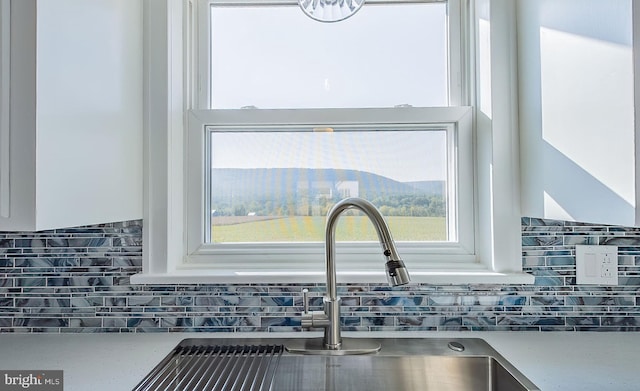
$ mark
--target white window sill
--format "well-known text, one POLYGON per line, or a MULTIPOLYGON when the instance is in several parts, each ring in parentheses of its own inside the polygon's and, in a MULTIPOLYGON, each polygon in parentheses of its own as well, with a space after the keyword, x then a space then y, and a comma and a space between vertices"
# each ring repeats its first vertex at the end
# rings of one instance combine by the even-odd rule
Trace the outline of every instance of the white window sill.
MULTIPOLYGON (((324 272, 304 271, 287 272, 283 271, 240 271, 184 270, 170 273, 156 274, 141 273, 131 276, 131 284, 207 284, 223 283, 227 284, 268 283, 302 284, 309 283, 326 283, 326 278, 324 272)), ((440 284, 534 284, 534 276, 524 273, 500 273, 481 270, 477 271, 455 271, 416 270, 410 271, 411 283, 440 284)), ((386 284, 385 272, 352 272, 344 271, 337 274, 338 283, 375 283, 386 284)))

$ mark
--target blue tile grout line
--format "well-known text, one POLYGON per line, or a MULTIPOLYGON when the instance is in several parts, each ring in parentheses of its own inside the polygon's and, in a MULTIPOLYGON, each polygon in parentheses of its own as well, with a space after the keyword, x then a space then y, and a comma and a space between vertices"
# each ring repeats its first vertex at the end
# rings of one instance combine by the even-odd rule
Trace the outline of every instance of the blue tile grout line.
MULTIPOLYGON (((125 222, 31 233, 19 232, 0 232, 0 332, 30 333, 143 332, 275 332, 300 331, 301 289, 309 284, 240 284, 130 285, 129 277, 142 269, 142 221, 125 222)), ((535 285, 437 285, 420 284, 391 289, 382 284, 351 284, 339 286, 343 299, 343 329, 354 331, 640 331, 640 229, 523 217, 522 222, 523 270, 535 276, 535 285), (615 245, 619 247, 619 286, 575 285, 575 246, 582 244, 615 245)), ((313 297, 311 306, 320 309, 321 298, 313 297)))

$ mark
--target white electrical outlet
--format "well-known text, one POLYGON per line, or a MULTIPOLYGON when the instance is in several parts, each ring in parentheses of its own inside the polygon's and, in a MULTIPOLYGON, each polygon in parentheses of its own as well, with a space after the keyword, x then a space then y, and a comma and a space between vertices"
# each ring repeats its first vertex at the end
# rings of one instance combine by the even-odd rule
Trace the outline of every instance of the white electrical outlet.
POLYGON ((618 285, 618 246, 581 245, 576 245, 576 284, 618 285))

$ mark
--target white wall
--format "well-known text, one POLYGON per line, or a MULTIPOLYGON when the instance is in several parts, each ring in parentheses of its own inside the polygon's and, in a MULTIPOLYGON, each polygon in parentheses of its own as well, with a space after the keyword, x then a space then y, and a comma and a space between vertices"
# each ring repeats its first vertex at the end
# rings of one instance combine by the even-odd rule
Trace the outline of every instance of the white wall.
POLYGON ((523 215, 527 216, 610 224, 635 225, 636 194, 633 68, 631 0, 520 0, 518 6, 519 84, 523 210, 523 215))

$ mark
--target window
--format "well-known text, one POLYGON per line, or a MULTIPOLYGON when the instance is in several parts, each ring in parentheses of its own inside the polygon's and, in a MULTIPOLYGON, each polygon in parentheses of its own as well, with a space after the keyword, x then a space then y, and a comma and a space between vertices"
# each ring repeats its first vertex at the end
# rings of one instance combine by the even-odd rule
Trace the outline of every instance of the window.
MULTIPOLYGON (((287 281, 323 281, 323 243, 312 233, 329 204, 341 196, 354 195, 376 198, 387 219, 399 221, 398 247, 416 281, 494 281, 510 274, 512 282, 531 282, 520 274, 519 243, 499 244, 494 228, 520 232, 515 191, 502 195, 496 188, 511 189, 513 170, 493 170, 496 157, 513 158, 501 153, 505 142, 513 153, 513 131, 504 125, 505 141, 496 124, 501 115, 477 116, 474 74, 484 65, 475 61, 475 9, 466 2, 368 4, 354 17, 334 25, 334 33, 308 19, 294 7, 212 2, 188 1, 187 6, 147 4, 146 15, 149 112, 166 114, 149 116, 148 195, 146 221, 149 236, 146 242, 144 273, 131 279, 138 282, 287 281), (276 238, 256 236, 256 223, 266 223, 262 233, 282 227, 276 238), (426 217, 435 218, 436 234, 414 234, 425 227, 426 217), (304 23, 283 34, 272 26, 304 23), (407 15, 396 28, 383 17, 399 18, 407 15), (186 20, 198 20, 183 31, 179 26, 186 20), (168 68, 154 65, 168 55, 168 68), (153 83, 155 70, 163 83, 153 83), (496 202, 507 208, 496 213, 496 202), (295 238, 303 232, 313 236, 295 238), (420 23, 431 17, 434 23, 420 23), (348 21, 359 27, 345 27, 348 21), (186 61, 177 53, 187 53, 186 61), (233 31, 223 35, 219 29, 233 31)), ((344 282, 382 281, 370 258, 378 255, 377 245, 367 234, 351 231, 338 243, 338 269, 344 282)), ((344 217, 358 226, 358 215, 344 217)), ((506 103, 507 120, 513 114, 506 103)))
MULTIPOLYGON (((265 242, 321 242, 324 237, 324 218, 329 208, 347 194, 363 197, 375 203, 387 217, 397 240, 415 242, 436 241, 457 242, 457 128, 453 123, 434 126, 428 116, 416 117, 416 124, 401 123, 408 106, 428 107, 449 106, 449 40, 446 2, 375 4, 362 10, 357 16, 338 23, 319 23, 302 15, 297 5, 263 5, 258 2, 221 3, 201 0, 199 12, 203 14, 199 31, 204 43, 200 45, 199 77, 210 87, 199 93, 199 105, 212 110, 209 122, 205 122, 205 178, 210 181, 203 189, 205 212, 210 213, 211 221, 205 223, 205 242, 223 248, 231 243, 245 242, 246 250, 265 242), (260 111, 274 110, 266 114, 241 111, 225 116, 239 125, 251 117, 255 121, 252 128, 233 124, 217 125, 216 110, 232 111, 242 107, 260 111), (302 121, 309 122, 313 117, 317 126, 303 126, 280 114, 282 109, 293 109, 302 121), (347 108, 393 108, 385 110, 350 111, 349 124, 334 118, 347 108), (376 115, 387 123, 376 123, 376 115)), ((339 231, 338 240, 375 242, 371 224, 361 216, 351 216, 339 231), (342 236, 348 222, 359 223, 342 236)))
POLYGON ((199 108, 234 109, 245 107, 268 109, 393 107, 397 105, 411 105, 415 107, 449 106, 449 64, 455 73, 460 65, 449 62, 448 56, 450 36, 447 30, 447 2, 398 3, 382 4, 369 3, 353 17, 337 23, 320 23, 305 16, 295 2, 288 5, 261 5, 259 1, 251 0, 230 4, 213 1, 199 2, 201 14, 199 34, 201 38, 199 67, 200 78, 208 88, 201 89, 199 108))
MULTIPOLYGON (((448 173, 454 174, 456 167, 449 167, 448 152, 455 152, 446 145, 455 144, 456 129, 452 127, 401 127, 391 126, 307 129, 285 126, 272 129, 253 129, 209 126, 205 129, 209 151, 205 173, 209 183, 205 188, 205 200, 209 205, 211 219, 205 228, 212 227, 206 241, 214 244, 246 242, 320 242, 324 240, 324 225, 327 212, 337 202, 346 197, 362 197, 374 203, 386 218, 396 241, 424 242, 457 241, 455 214, 448 212, 447 201, 455 198, 448 195, 448 173)), ((350 211, 338 228, 337 241, 378 241, 372 224, 361 214, 350 211)))
MULTIPOLYGON (((324 259, 324 217, 329 206, 336 202, 341 190, 376 202, 391 226, 399 248, 405 261, 424 262, 426 258, 453 263, 469 261, 473 256, 473 230, 458 216, 473 216, 471 146, 471 109, 464 107, 450 108, 348 109, 312 110, 204 110, 191 112, 189 130, 194 151, 201 150, 203 155, 192 159, 188 185, 195 204, 203 205, 202 209, 193 208, 188 216, 191 265, 236 265, 240 262, 249 269, 264 267, 266 255, 288 265, 288 270, 322 270, 324 259), (423 191, 420 187, 438 186, 435 196, 433 190, 423 191), (416 169, 405 168, 402 163, 410 161, 416 169), (325 125, 318 129, 320 123, 333 124, 330 132, 325 125), (436 210, 429 210, 432 201, 436 210)), ((371 224, 361 216, 344 216, 338 235, 338 248, 350 271, 367 271, 371 269, 370 259, 378 254, 379 245, 375 237, 358 234, 358 229, 371 230, 371 224), (347 230, 349 221, 359 224, 347 230)))

